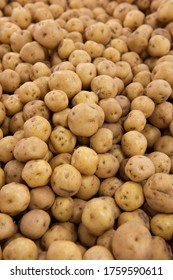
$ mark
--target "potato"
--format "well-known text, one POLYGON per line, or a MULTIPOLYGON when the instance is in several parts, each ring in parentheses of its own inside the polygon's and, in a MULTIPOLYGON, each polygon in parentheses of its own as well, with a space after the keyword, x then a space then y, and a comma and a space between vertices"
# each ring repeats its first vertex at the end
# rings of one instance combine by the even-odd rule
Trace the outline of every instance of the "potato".
POLYGON ((90 147, 96 151, 96 153, 105 153, 109 151, 111 149, 113 141, 113 135, 112 131, 107 128, 99 128, 96 133, 92 136, 90 138, 90 147))
POLYGON ((69 221, 73 223, 74 224, 80 224, 81 220, 81 217, 83 209, 86 203, 86 201, 82 199, 76 198, 73 199, 74 203, 73 212, 71 217, 69 221))
POLYGON ((155 108, 155 105, 152 99, 151 99, 147 96, 139 96, 135 98, 134 98, 132 102, 131 103, 131 108, 132 112, 134 110, 138 110, 142 111, 145 117, 146 118, 150 117, 152 114, 155 108))
POLYGON ((147 140, 145 136, 140 132, 133 130, 126 132, 122 137, 121 141, 121 145, 123 153, 128 157, 130 157, 136 155, 144 155, 147 148, 147 140))
POLYGON ((51 178, 51 186, 54 192, 58 195, 63 197, 67 197, 75 195, 78 191, 81 185, 82 179, 80 172, 73 166, 69 164, 62 164, 58 166, 53 170, 51 178))
POLYGON ((3 70, 0 74, 0 81, 3 91, 7 93, 11 93, 15 91, 20 85, 21 81, 19 74, 15 71, 11 69, 7 69, 3 70), (10 80, 10 84, 9 82, 10 80))
POLYGON ((49 19, 45 19, 35 24, 33 30, 33 34, 32 34, 35 40, 43 46, 49 49, 53 49, 57 47, 57 46, 60 42, 62 40, 63 36, 61 29, 53 20, 49 19))
POLYGON ((16 70, 14 71, 18 73, 20 77, 21 83, 24 83, 30 81, 30 77, 32 65, 30 63, 26 63, 22 62, 23 63, 18 64, 15 69, 16 70))
POLYGON ((67 95, 64 91, 60 90, 52 90, 47 93, 44 98, 45 103, 50 110, 54 112, 59 112, 67 108, 68 106, 69 101, 67 95))
POLYGON ((96 172, 98 161, 98 157, 96 152, 92 149, 87 147, 82 147, 82 146, 75 149, 72 155, 71 162, 72 166, 74 166, 81 174, 88 175, 92 175, 96 172))
POLYGON ((27 184, 28 186, 32 188, 44 186, 48 184, 52 171, 51 167, 47 161, 40 159, 36 160, 28 160, 24 167, 21 174, 22 178, 27 184))
POLYGON ((147 179, 155 173, 155 166, 150 158, 147 157, 142 155, 134 155, 136 156, 132 156, 128 161, 125 167, 125 172, 126 174, 130 179, 131 180, 135 182, 141 182, 147 179))
POLYGON ((34 80, 33 82, 39 87, 41 92, 41 96, 40 99, 44 99, 45 96, 48 91, 49 93, 49 87, 48 85, 49 77, 45 76, 41 76, 43 77, 40 77, 34 80))
POLYGON ((148 204, 152 209, 162 213, 172 213, 173 205, 172 201, 173 191, 173 185, 172 181, 173 179, 171 175, 170 174, 162 173, 157 173, 153 175, 146 181, 146 182, 143 187, 144 194, 147 202, 148 204))
POLYGON ((6 260, 37 260, 38 256, 38 250, 36 244, 30 239, 24 237, 20 237, 13 240, 4 248, 3 253, 3 259, 6 260))
POLYGON ((31 64, 35 64, 37 62, 42 62, 46 59, 45 50, 38 42, 34 41, 33 42, 29 42, 24 45, 21 49, 19 54, 23 61, 31 64))
POLYGON ((117 144, 114 144, 114 142, 110 150, 109 149, 109 153, 110 153, 115 157, 116 157, 119 162, 120 164, 124 158, 125 160, 125 156, 122 150, 121 145, 117 144))
POLYGON ((95 196, 96 195, 99 189, 100 185, 100 181, 97 176, 93 175, 82 175, 82 182, 79 190, 76 194, 76 198, 77 197, 81 199, 88 200, 95 196))
POLYGON ((159 214, 154 215, 151 220, 151 230, 154 235, 162 237, 164 240, 168 240, 167 241, 172 239, 173 231, 173 224, 172 220, 173 216, 172 214, 157 213, 159 214))
POLYGON ((125 94, 131 102, 132 101, 136 98, 136 97, 141 96, 143 95, 144 89, 143 85, 141 83, 137 82, 134 82, 130 83, 130 84, 126 86, 125 90, 125 94))
POLYGON ((22 60, 20 58, 19 54, 15 52, 9 52, 5 54, 4 55, 2 59, 2 65, 4 70, 7 69, 15 70, 16 66, 22 62, 22 60))
POLYGON ((162 35, 157 35, 157 34, 153 36, 152 36, 149 41, 148 45, 147 50, 150 56, 155 57, 161 57, 168 54, 170 50, 171 46, 170 42, 167 38, 162 35))
POLYGON ((93 235, 86 227, 83 223, 80 223, 78 227, 78 237, 81 244, 86 247, 89 248, 95 245, 96 243, 96 239, 97 239, 96 235, 93 235))
POLYGON ((73 97, 72 102, 72 107, 73 107, 80 103, 93 103, 98 104, 98 96, 96 95, 97 94, 91 91, 87 91, 83 90, 81 91, 73 97))
POLYGON ((70 220, 69 219, 71 218, 73 212, 74 204, 73 199, 70 197, 56 197, 53 204, 51 208, 51 213, 54 218, 55 216, 55 219, 61 222, 65 222, 70 220))
POLYGON ((104 153, 102 154, 98 154, 98 163, 97 168, 95 174, 96 175, 100 178, 108 178, 116 175, 117 172, 119 168, 119 163, 117 159, 112 154, 108 153, 104 153))
POLYGON ((27 212, 27 213, 23 215, 20 221, 20 225, 19 225, 21 233, 26 236, 26 237, 34 240, 37 239, 41 238, 48 229, 50 224, 50 218, 49 214, 45 211, 40 209, 34 209, 27 212))
POLYGON ((106 98, 99 101, 99 106, 101 107, 105 114, 105 122, 110 123, 114 123, 118 121, 122 115, 122 111, 121 107, 116 99, 111 97, 112 98, 106 98))
POLYGON ((85 252, 83 256, 83 260, 114 260, 114 258, 110 251, 106 248, 104 246, 98 245, 94 245, 96 246, 92 246, 92 248, 90 248, 85 252))
POLYGON ((19 26, 17 24, 7 21, 8 22, 1 23, 2 28, 1 26, 0 40, 2 43, 9 44, 10 42, 10 38, 13 33, 13 32, 18 31, 20 31, 21 30, 19 26))
POLYGON ((67 240, 72 241, 72 237, 70 231, 68 230, 60 224, 53 224, 45 233, 41 238, 41 245, 43 249, 47 251, 47 250, 52 242, 58 240, 67 240))
POLYGON ((73 50, 69 56, 68 60, 76 67, 78 64, 83 63, 89 63, 91 62, 91 58, 89 54, 84 50, 80 49, 76 49, 74 50, 73 50))
POLYGON ((171 157, 173 154, 173 137, 169 135, 162 135, 164 136, 160 136, 157 140, 154 145, 154 151, 157 151, 165 153, 167 156, 171 157))
POLYGON ((121 180, 116 177, 109 177, 111 178, 104 179, 101 183, 99 189, 99 196, 108 196, 113 197, 115 192, 120 186, 123 182, 121 180))
POLYGON ((19 112, 23 109, 23 103, 22 103, 20 98, 17 94, 15 95, 11 95, 6 98, 3 102, 4 106, 5 106, 6 114, 7 115, 11 117, 12 116, 19 112))
POLYGON ((146 124, 146 119, 144 114, 141 110, 133 109, 135 110, 131 110, 127 116, 127 117, 124 122, 123 125, 125 130, 127 131, 134 130, 139 131, 139 132, 143 130, 146 124))
POLYGON ((112 250, 114 258, 120 260, 148 260, 151 258, 152 252, 151 248, 152 244, 152 237, 148 229, 143 225, 138 222, 133 221, 129 221, 118 227, 118 228, 115 232, 112 241, 112 250))
POLYGON ((144 92, 146 96, 150 97, 155 103, 161 103, 166 101, 170 96, 172 92, 172 89, 170 85, 166 80, 160 79, 156 79, 152 81, 151 81, 147 86, 144 92))
POLYGON ((112 253, 112 239, 115 231, 114 229, 110 229, 106 231, 101 235, 97 238, 97 240, 96 244, 99 245, 104 246, 106 248, 112 253))
POLYGON ((173 108, 172 104, 170 102, 166 101, 156 105, 155 108, 155 109, 152 114, 149 118, 149 120, 151 123, 152 124, 160 129, 168 128, 172 120, 173 108), (165 110, 168 113, 166 114, 165 115, 165 110))
POLYGON ((48 186, 44 186, 42 187, 38 187, 30 190, 30 199, 29 208, 30 210, 35 209, 41 209, 46 211, 46 210, 50 209, 53 204, 55 200, 55 195, 51 188, 48 186))
POLYGON ((81 59, 82 61, 76 65, 76 72, 80 79, 82 83, 82 88, 84 89, 88 89, 90 86, 90 84, 92 81, 96 76, 96 69, 95 65, 90 62, 86 62, 81 59))
POLYGON ((45 63, 41 62, 39 62, 35 63, 35 64, 31 66, 31 72, 30 77, 32 81, 33 79, 33 81, 41 77, 49 77, 51 75, 51 71, 49 67, 45 63))
MULTIPOLYGON (((9 161, 5 164, 4 169, 4 176, 6 184, 14 182, 21 183, 23 183, 23 179, 22 179, 21 175, 24 165, 25 164, 21 162, 14 159, 9 161)), ((3 174, 2 173, 1 178, 3 178, 3 174)))
POLYGON ((59 125, 65 128, 68 128, 68 115, 71 110, 70 108, 67 108, 59 112, 54 113, 52 117, 52 122, 55 127, 59 125))
POLYGON ((27 209, 28 206, 30 201, 30 194, 29 190, 27 186, 23 184, 15 182, 10 182, 12 183, 6 184, 0 189, 0 201, 1 201, 0 205, 0 209, 1 213, 3 213, 7 214, 11 216, 15 216, 17 215, 26 209, 27 209))
POLYGON ((21 101, 21 102, 25 104, 29 102, 30 101, 38 99, 41 97, 41 92, 38 86, 33 82, 27 81, 29 82, 26 82, 19 87, 16 91, 17 95, 18 94, 21 101))
POLYGON ((170 78, 173 72, 173 66, 171 61, 163 61, 157 64, 156 62, 156 64, 152 71, 152 80, 157 80, 159 79, 167 81, 170 85, 172 88, 173 86, 173 82, 171 78, 170 78))
POLYGON ((142 187, 142 185, 138 183, 132 181, 128 181, 124 183, 116 190, 114 195, 115 201, 119 207, 125 211, 133 211, 137 209, 143 205, 144 201, 144 195, 142 187))
POLYGON ((157 10, 157 17, 159 20, 160 21, 164 23, 167 23, 172 21, 173 19, 173 18, 172 14, 170 10, 172 6, 172 1, 164 1, 162 2, 161 2, 157 10))
POLYGON ((169 173, 171 168, 171 160, 165 153, 159 152, 152 152, 147 155, 148 157, 153 163, 155 167, 155 173, 169 173))
POLYGON ((75 45, 72 39, 71 39, 66 38, 62 39, 58 46, 58 55, 59 55, 61 59, 67 59, 72 52, 73 51, 75 50, 75 45))
POLYGON ((87 40, 84 45, 84 50, 89 54, 92 59, 99 57, 101 57, 103 52, 104 48, 103 44, 100 44, 96 42, 91 40, 87 40))
POLYGON ((109 77, 115 78, 116 76, 117 70, 116 66, 114 62, 110 60, 105 58, 106 59, 103 59, 99 62, 97 63, 96 68, 98 75, 105 75, 109 77))
POLYGON ((12 35, 10 37, 10 43, 12 51, 15 52, 19 53, 21 49, 26 43, 31 42, 32 42, 32 36, 30 31, 26 29, 22 30, 18 30, 12 33, 12 35))
POLYGON ((152 125, 147 123, 143 130, 141 132, 145 137, 147 140, 148 148, 154 147, 153 146, 157 141, 160 138, 161 134, 160 130, 156 127, 152 125))
POLYGON ((71 153, 74 149, 76 142, 76 136, 69 130, 61 126, 56 126, 51 133, 50 138, 52 144, 54 148, 57 153, 71 153))
POLYGON ((81 91, 82 87, 82 83, 78 75, 72 71, 68 70, 60 70, 52 73, 49 80, 49 84, 50 90, 61 90, 65 92, 67 94, 68 98, 71 98, 80 91, 81 91))
POLYGON ((50 116, 50 112, 46 105, 45 104, 42 100, 34 100, 32 101, 31 101, 25 104, 23 109, 23 113, 25 121, 34 116, 37 115, 41 116, 49 120, 50 116))
POLYGON ((8 239, 14 234, 16 230, 14 221, 13 220, 9 215, 2 213, 0 213, 0 240, 3 241, 8 239))
POLYGON ((117 85, 116 84, 114 80, 110 76, 106 75, 100 75, 96 77, 91 81, 91 87, 92 91, 96 93, 98 95, 99 99, 102 99, 114 97, 117 95, 118 91, 117 85))
POLYGON ((88 137, 93 135, 98 129, 99 125, 99 119, 98 112, 95 108, 93 104, 81 103, 72 108, 68 115, 68 125, 71 131, 77 136, 84 136, 88 137))
POLYGON ((24 138, 18 141, 15 146, 13 153, 16 160, 23 162, 27 162, 29 160, 39 159, 43 158, 46 154, 48 150, 48 147, 46 143, 42 140, 36 136, 29 136, 31 137, 24 138))
POLYGON ((127 212, 123 212, 119 215, 118 220, 118 227, 123 224, 129 221, 133 221, 138 222, 145 226, 148 229, 150 229, 150 222, 149 217, 143 210, 139 208, 140 209, 133 210, 135 211, 127 212))
POLYGON ((13 136, 9 136, 11 135, 7 136, 3 137, 5 138, 0 139, 0 161, 4 162, 5 163, 13 159, 13 153, 16 143, 17 143, 17 139, 13 136))
POLYGON ((0 189, 1 189, 3 185, 4 185, 6 180, 5 175, 5 171, 4 173, 5 169, 4 171, 0 166, 0 189))
POLYGON ((125 86, 129 84, 132 81, 133 77, 133 76, 130 64, 128 62, 122 61, 118 61, 116 64, 116 77, 120 78, 123 82, 125 86))
POLYGON ((121 139, 123 134, 123 129, 121 124, 117 122, 118 123, 104 123, 102 126, 102 127, 107 128, 111 130, 113 134, 113 144, 114 144, 118 143, 121 139))
POLYGON ((51 166, 51 167, 53 171, 55 167, 60 165, 66 163, 70 164, 71 158, 71 154, 67 153, 63 153, 59 154, 52 158, 49 163, 51 166))
POLYGON ((97 22, 92 24, 85 29, 85 36, 87 40, 91 40, 97 43, 105 45, 110 41, 111 37, 111 30, 109 26, 101 22, 97 22))
POLYGON ((122 95, 117 95, 115 98, 118 102, 121 107, 122 111, 121 117, 122 115, 122 117, 127 115, 130 110, 130 102, 128 98, 126 96, 122 95))
POLYGON ((50 260, 80 260, 82 259, 82 255, 80 250, 76 244, 74 242, 65 240, 58 240, 53 242, 52 242, 49 247, 47 253, 47 259, 50 260))
POLYGON ((82 222, 84 225, 89 231, 91 233, 94 235, 99 236, 104 232, 109 229, 113 227, 114 221, 115 215, 114 217, 114 212, 112 208, 112 205, 107 201, 102 198, 104 197, 95 197, 97 198, 93 198, 86 203, 83 210, 82 215, 82 222))
POLYGON ((170 247, 169 246, 163 238, 159 236, 153 236, 152 243, 152 255, 151 260, 172 260, 172 256, 170 247))
POLYGON ((48 139, 51 133, 51 126, 47 119, 44 118, 44 117, 36 115, 36 116, 30 118, 25 122, 23 127, 24 129, 24 134, 26 138, 32 137, 35 136, 46 142, 48 139))

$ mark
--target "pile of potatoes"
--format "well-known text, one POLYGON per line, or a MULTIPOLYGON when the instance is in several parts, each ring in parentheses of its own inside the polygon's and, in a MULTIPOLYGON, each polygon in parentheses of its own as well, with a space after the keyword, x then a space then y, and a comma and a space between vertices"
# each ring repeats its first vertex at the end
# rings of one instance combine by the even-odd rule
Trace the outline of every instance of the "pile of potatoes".
POLYGON ((0 0, 0 259, 7 260, 131 260, 139 259, 146 260, 173 260, 173 77, 173 0, 119 0, 115 1, 103 0, 18 0, 14 1, 0 0))

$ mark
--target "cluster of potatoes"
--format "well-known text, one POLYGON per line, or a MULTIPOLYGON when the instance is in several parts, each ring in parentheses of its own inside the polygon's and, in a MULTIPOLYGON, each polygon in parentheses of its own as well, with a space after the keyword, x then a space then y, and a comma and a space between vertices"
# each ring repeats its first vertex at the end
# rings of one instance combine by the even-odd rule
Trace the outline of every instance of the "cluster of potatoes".
POLYGON ((101 260, 143 259, 148 260, 172 260, 173 246, 173 61, 173 0, 119 0, 115 1, 103 0, 18 0, 14 1, 0 0, 0 259, 7 260, 101 260))

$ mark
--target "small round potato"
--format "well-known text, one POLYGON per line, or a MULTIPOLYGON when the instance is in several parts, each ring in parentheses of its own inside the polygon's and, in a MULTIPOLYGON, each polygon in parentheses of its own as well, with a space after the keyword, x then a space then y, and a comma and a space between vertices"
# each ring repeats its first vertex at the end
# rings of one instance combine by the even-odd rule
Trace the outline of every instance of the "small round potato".
POLYGON ((82 255, 80 250, 76 244, 74 242, 65 240, 59 240, 52 242, 49 247, 47 253, 47 260, 80 260, 82 259, 82 255))
POLYGON ((9 242, 9 244, 4 248, 3 253, 3 259, 6 260, 37 260, 38 256, 38 250, 36 244, 30 239, 23 237, 19 237, 9 242))
POLYGON ((152 243, 152 255, 151 260, 172 260, 172 256, 170 248, 166 242, 162 237, 158 236, 153 236, 152 243))
POLYGON ((114 214, 111 203, 101 197, 93 198, 86 203, 83 210, 82 215, 82 222, 84 225, 89 231, 91 233, 94 235, 99 236, 105 231, 113 227, 115 217, 114 214))
POLYGON ((55 199, 55 195, 51 188, 48 186, 44 186, 42 187, 38 187, 30 190, 30 199, 29 208, 30 210, 35 209, 41 209, 46 211, 47 210, 51 208, 52 204, 53 204, 55 199))
POLYGON ((19 87, 21 82, 20 75, 15 71, 11 69, 5 69, 4 71, 0 72, 0 81, 3 91, 7 93, 12 93, 19 87), (10 84, 9 82, 10 80, 10 84))
POLYGON ((147 148, 147 140, 145 136, 140 132, 133 130, 127 132, 122 136, 121 143, 122 150, 125 155, 129 157, 136 155, 144 155, 147 148))
MULTIPOLYGON (((0 161, 1 161, 5 163, 6 163, 14 158, 13 155, 14 150, 17 143, 17 139, 13 136, 10 135, 6 136, 4 138, 0 139, 0 161)), ((2 129, 2 126, 1 127, 2 129)))
POLYGON ((137 96, 139 97, 134 98, 132 102, 131 103, 131 110, 138 110, 142 111, 145 117, 146 118, 150 117, 154 110, 155 109, 155 105, 152 99, 147 96, 137 96))
POLYGON ((147 50, 150 56, 153 57, 161 57, 168 54, 170 50, 171 46, 169 39, 168 40, 165 36, 156 34, 157 35, 152 36, 149 41, 148 44, 147 50))
POLYGON ((160 136, 157 140, 154 145, 154 151, 157 151, 162 152, 169 156, 169 157, 173 156, 173 137, 169 135, 162 135, 164 136, 160 136))
POLYGON ((13 220, 9 215, 2 213, 0 213, 0 239, 1 241, 9 239, 15 232, 16 228, 15 230, 15 224, 13 220))
POLYGON ((50 117, 50 112, 48 108, 45 104, 44 101, 40 100, 34 100, 32 101, 31 101, 25 104, 23 110, 23 114, 25 121, 34 116, 37 115, 41 116, 47 119, 48 121, 50 117))
POLYGON ((115 123, 119 120, 122 115, 122 109, 120 105, 116 99, 114 98, 106 98, 99 101, 99 106, 101 107, 105 114, 105 122, 110 123, 115 123))
POLYGON ((145 95, 149 97, 156 103, 161 103, 166 101, 170 96, 172 92, 172 89, 170 85, 166 80, 160 79, 156 79, 152 81, 146 86, 145 91, 144 90, 145 95))
POLYGON ((41 238, 48 229, 50 224, 50 218, 49 214, 45 211, 40 209, 34 209, 27 212, 27 213, 23 215, 20 221, 20 230, 22 234, 28 238, 35 240, 41 238))
POLYGON ((156 127, 148 123, 147 123, 143 130, 141 132, 145 137, 147 141, 148 148, 154 147, 153 146, 157 141, 160 138, 161 134, 160 130, 156 127))
POLYGON ((95 245, 96 243, 97 236, 96 236, 91 233, 90 232, 84 225, 85 224, 80 223, 78 227, 78 237, 81 244, 86 247, 89 248, 95 245))
POLYGON ((67 222, 71 218, 73 211, 74 206, 74 202, 72 198, 70 197, 58 197, 60 196, 56 197, 53 204, 51 208, 51 213, 53 217, 55 217, 56 220, 62 222, 67 222))
POLYGON ((112 241, 112 251, 115 259, 120 260, 148 260, 151 258, 152 252, 151 248, 152 244, 152 237, 149 231, 145 226, 138 222, 133 221, 129 221, 118 227, 118 228, 115 232, 112 241))
POLYGON ((88 26, 85 30, 85 35, 87 40, 90 40, 100 44, 106 45, 110 40, 111 38, 111 28, 107 25, 101 22, 97 22, 88 26))
POLYGON ((142 186, 141 184, 131 181, 129 181, 124 183, 115 191, 114 198, 115 196, 115 201, 119 207, 125 211, 133 211, 137 209, 143 205, 144 201, 144 196, 142 186))
POLYGON ((65 92, 67 94, 68 98, 70 98, 74 97, 74 95, 81 91, 82 87, 82 83, 80 79, 76 73, 72 71, 68 70, 60 70, 52 73, 49 80, 49 84, 50 90, 61 90, 65 92))
POLYGON ((53 170, 51 178, 51 186, 54 192, 58 195, 63 197, 67 197, 75 195, 78 192, 81 185, 82 179, 80 172, 73 166, 69 164, 62 164, 58 166, 53 170))
POLYGON ((26 43, 21 49, 20 52, 20 56, 24 62, 31 63, 29 64, 34 64, 38 62, 42 62, 45 61, 46 56, 45 54, 45 50, 38 42, 34 41, 26 43))
POLYGON ((39 160, 29 160, 25 165, 22 171, 22 179, 26 182, 28 186, 32 188, 44 186, 48 184, 52 171, 51 167, 47 161, 41 159, 39 160))
POLYGON ((84 136, 89 137, 96 133, 99 127, 99 117, 98 112, 94 106, 94 104, 80 103, 72 108, 68 115, 68 125, 71 131, 77 136, 84 136))
POLYGON ((18 141, 16 145, 15 146, 13 153, 16 160, 24 162, 26 162, 29 160, 39 159, 43 158, 46 154, 48 150, 48 147, 46 143, 42 140, 36 136, 29 136, 31 137, 24 138, 18 141))
POLYGON ((95 65, 89 62, 83 62, 79 63, 76 67, 76 72, 80 79, 82 83, 82 88, 84 89, 88 89, 90 86, 91 82, 96 76, 96 69, 95 65))
POLYGON ((97 168, 95 174, 96 175, 100 178, 108 178, 116 175, 117 172, 119 168, 119 163, 116 157, 109 153, 105 153, 101 154, 98 154, 98 163, 97 168))
POLYGON ((154 110, 152 114, 149 118, 150 123, 156 127, 160 129, 168 128, 172 120, 173 108, 172 103, 166 101, 156 105, 154 110), (164 113, 167 112, 166 114, 164 113))
POLYGON ((93 175, 82 175, 82 182, 79 190, 76 195, 79 198, 84 200, 88 200, 95 196, 96 195, 99 189, 100 185, 100 181, 97 176, 93 175))
POLYGON ((63 228, 62 224, 53 224, 45 233, 42 237, 41 240, 41 245, 43 249, 47 251, 50 245, 53 241, 60 240, 67 240, 72 241, 72 239, 71 232, 64 227, 63 228))
POLYGON ((47 119, 44 118, 44 117, 36 115, 36 116, 30 118, 25 122, 23 127, 24 131, 24 134, 26 138, 30 137, 35 136, 46 142, 48 139, 51 133, 51 126, 47 119))
POLYGON ((70 127, 68 125, 68 115, 71 110, 70 108, 67 108, 59 112, 54 113, 52 117, 52 122, 55 127, 59 125, 65 128, 66 128, 70 127))
POLYGON ((155 236, 159 236, 166 240, 167 241, 172 239, 173 233, 173 214, 169 214, 159 213, 155 215, 151 218, 151 231, 155 236))
POLYGON ((52 90, 45 95, 44 99, 45 103, 49 109, 53 112, 58 112, 63 110, 67 108, 69 100, 68 99, 67 95, 64 91, 60 90, 52 90))
POLYGON ((50 140, 53 147, 56 153, 69 153, 73 152, 74 149, 76 144, 76 137, 70 130, 63 127, 64 126, 57 125, 52 131, 50 136, 50 140))
POLYGON ((155 173, 169 173, 171 168, 171 161, 170 157, 168 157, 165 153, 159 152, 153 152, 147 155, 148 157, 153 163, 155 167, 155 173))
POLYGON ((70 222, 72 222, 74 224, 80 224, 81 222, 81 217, 83 209, 86 203, 86 201, 82 199, 76 198, 73 199, 74 203, 73 212, 71 218, 70 217, 70 222))
POLYGON ((133 109, 135 110, 131 110, 128 115, 123 124, 125 130, 127 131, 134 130, 139 131, 139 132, 143 130, 146 124, 146 119, 144 114, 141 110, 133 109))
POLYGON ((101 183, 99 189, 99 196, 104 196, 113 197, 116 190, 120 187, 123 182, 119 179, 116 177, 109 177, 111 178, 104 179, 101 183))
POLYGON ((129 179, 135 182, 141 182, 147 179, 152 175, 155 173, 155 167, 151 159, 146 156, 140 155, 134 155, 136 156, 132 156, 128 161, 125 167, 125 172, 129 179))
POLYGON ((118 92, 118 88, 113 78, 107 75, 99 75, 94 78, 91 83, 91 90, 97 94, 99 98, 99 99, 112 98, 116 96, 118 92))
POLYGON ((11 182, 11 183, 4 185, 0 190, 0 201, 1 201, 0 205, 0 209, 1 213, 3 213, 13 216, 17 215, 23 211, 28 207, 30 200, 30 193, 28 188, 26 185, 15 182, 11 182))
POLYGON ((23 183, 23 179, 22 179, 21 175, 24 165, 25 164, 21 162, 16 160, 12 160, 8 162, 7 162, 4 167, 5 182, 8 184, 9 183, 15 182, 22 183, 23 183))
POLYGON ((86 251, 83 256, 83 260, 114 260, 114 258, 110 251, 106 248, 104 246, 98 245, 94 245, 96 246, 93 246, 86 251))
POLYGON ((71 159, 71 165, 75 167, 81 174, 88 175, 93 175, 96 171, 98 163, 98 156, 96 152, 92 149, 87 147, 82 146, 77 148, 76 148, 73 153, 71 159))
POLYGON ((150 222, 149 217, 143 210, 139 208, 140 209, 137 209, 133 211, 127 212, 123 212, 119 215, 118 220, 118 227, 123 224, 129 221, 133 221, 138 222, 145 226, 148 229, 150 229, 150 222))
POLYGON ((112 131, 107 128, 99 128, 97 132, 94 135, 90 137, 90 147, 96 151, 96 153, 105 153, 109 151, 111 149, 113 141, 113 135, 112 131))
POLYGON ((19 96, 20 99, 23 104, 25 104, 29 102, 30 101, 38 99, 41 97, 41 93, 40 88, 33 82, 30 81, 26 82, 19 87, 16 91, 16 92, 19 96))
POLYGON ((153 175, 146 181, 146 182, 143 187, 145 198, 148 204, 152 209, 162 213, 172 213, 173 211, 173 180, 172 175, 164 173, 157 173, 153 175))
POLYGON ((97 240, 96 244, 99 245, 104 246, 106 248, 112 253, 112 239, 115 231, 114 229, 110 229, 106 231, 103 234, 98 237, 97 236, 97 240))

